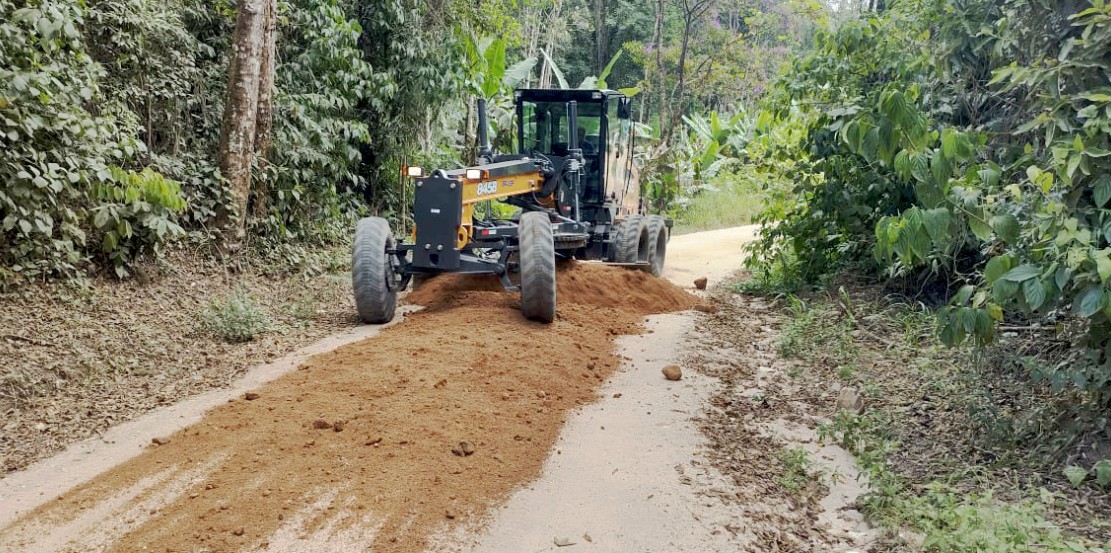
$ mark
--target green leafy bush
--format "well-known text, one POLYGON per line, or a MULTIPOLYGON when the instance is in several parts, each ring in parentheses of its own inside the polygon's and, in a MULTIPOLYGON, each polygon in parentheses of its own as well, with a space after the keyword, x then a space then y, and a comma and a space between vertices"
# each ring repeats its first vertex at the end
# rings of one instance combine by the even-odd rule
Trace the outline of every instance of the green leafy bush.
POLYGON ((225 298, 213 300, 208 308, 200 314, 200 319, 204 327, 214 335, 228 342, 234 343, 250 341, 259 335, 268 331, 271 326, 269 317, 263 308, 252 298, 242 290, 237 290, 225 298))
POLYGON ((1111 7, 1102 0, 1064 6, 1020 0, 901 0, 881 14, 843 24, 834 31, 818 33, 813 50, 793 60, 757 123, 758 134, 781 125, 804 125, 803 137, 771 150, 795 184, 788 192, 770 192, 769 206, 757 219, 766 226, 751 258, 758 271, 798 283, 817 282, 847 267, 906 283, 907 287, 950 298, 941 315, 941 338, 953 345, 970 338, 984 344, 995 338, 997 325, 1004 320, 1076 320, 1078 347, 1064 364, 1074 386, 1089 393, 1097 406, 1111 405, 1111 358, 1104 352, 1111 343, 1111 157, 1111 95, 1104 61, 1111 51, 1111 7))
POLYGON ((102 100, 104 69, 91 58, 82 33, 86 12, 81 4, 47 1, 16 10, 13 3, 0 0, 0 87, 0 180, 6 184, 0 190, 0 263, 6 270, 0 277, 0 286, 35 277, 79 274, 99 249, 120 278, 128 274, 127 267, 141 256, 157 252, 164 239, 181 232, 175 217, 185 206, 177 184, 148 168, 137 173, 120 168, 146 152, 146 145, 135 138, 134 119, 116 103, 102 100), (97 243, 89 244, 88 232, 96 233, 97 243))
POLYGON ((76 3, 48 1, 25 6, 7 0, 0 0, 0 180, 0 263, 10 271, 3 279, 8 282, 48 275, 77 273, 85 257, 86 234, 82 227, 88 199, 86 193, 90 185, 110 178, 108 165, 140 151, 143 146, 121 130, 111 118, 97 116, 86 107, 99 92, 98 80, 103 70, 89 58, 79 29, 83 22, 83 9, 76 3))
POLYGON ((179 185, 148 168, 139 173, 129 172, 116 167, 110 167, 111 181, 92 185, 91 196, 99 203, 90 210, 92 227, 102 234, 101 249, 112 265, 117 275, 122 278, 128 275, 127 267, 143 255, 157 253, 162 243, 168 238, 182 234, 183 230, 176 222, 176 215, 187 206, 181 196, 179 185))

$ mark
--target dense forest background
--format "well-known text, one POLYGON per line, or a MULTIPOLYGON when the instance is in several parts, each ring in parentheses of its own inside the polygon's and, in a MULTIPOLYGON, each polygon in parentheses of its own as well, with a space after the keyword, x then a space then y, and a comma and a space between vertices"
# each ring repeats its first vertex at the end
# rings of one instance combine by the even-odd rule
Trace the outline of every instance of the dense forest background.
POLYGON ((3 160, 0 164, 0 281, 4 287, 55 276, 71 277, 104 271, 126 278, 133 263, 154 253, 167 241, 182 239, 263 250, 301 245, 309 248, 346 239, 353 217, 370 211, 397 219, 406 212, 399 169, 403 163, 457 166, 470 160, 474 147, 474 98, 490 98, 501 145, 510 144, 509 94, 514 86, 606 86, 640 92, 639 116, 646 136, 669 135, 689 112, 741 113, 762 94, 790 50, 797 47, 826 16, 820 4, 733 1, 661 2, 631 0, 462 2, 307 0, 244 3, 146 0, 4 2, 0 27, 0 122, 3 160), (265 55, 260 97, 248 112, 227 101, 230 79, 238 101, 242 74, 239 56, 265 55), (267 14, 270 28, 244 26, 242 14, 267 14), (236 125, 257 118, 257 132, 241 142, 236 125))

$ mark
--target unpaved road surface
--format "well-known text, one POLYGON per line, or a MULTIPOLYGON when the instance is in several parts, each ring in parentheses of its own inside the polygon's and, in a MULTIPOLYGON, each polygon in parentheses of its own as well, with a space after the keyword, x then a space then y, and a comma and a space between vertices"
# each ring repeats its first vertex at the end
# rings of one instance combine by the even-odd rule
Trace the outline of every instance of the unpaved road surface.
MULTIPOLYGON (((369 337, 317 355, 285 375, 270 374, 199 417, 195 408, 157 413, 158 429, 133 424, 114 450, 87 446, 84 463, 80 446, 0 482, 0 552, 107 551, 541 551, 571 542, 598 551, 733 551, 762 542, 746 533, 746 513, 732 502, 745 482, 723 475, 713 457, 700 454, 708 442, 698 428, 706 402, 720 392, 716 378, 688 370, 682 381, 668 382, 658 372, 664 364, 692 359, 693 332, 705 303, 675 285, 639 272, 587 264, 565 265, 560 272, 558 321, 547 327, 521 318, 516 298, 488 279, 435 278, 410 295, 409 301, 427 308, 369 337), (50 470, 66 471, 55 483, 50 470), (136 457, 136 443, 148 444, 136 457)), ((739 249, 752 228, 677 236, 670 245, 667 276, 689 289, 694 277, 718 281, 739 268, 739 249)), ((826 539, 827 523, 801 542, 819 546, 849 542, 826 539)), ((787 521, 805 527, 813 517, 787 521)))

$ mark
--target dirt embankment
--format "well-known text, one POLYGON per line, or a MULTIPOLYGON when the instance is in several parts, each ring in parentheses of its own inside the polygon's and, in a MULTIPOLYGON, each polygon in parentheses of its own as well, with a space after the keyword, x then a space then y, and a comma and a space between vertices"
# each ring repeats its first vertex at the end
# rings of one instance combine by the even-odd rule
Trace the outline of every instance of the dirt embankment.
POLYGON ((16 294, 0 296, 0 475, 19 470, 74 443, 159 407, 171 405, 202 392, 223 388, 249 367, 283 355, 356 323, 350 293, 350 281, 323 274, 306 279, 296 275, 272 276, 246 266, 237 271, 212 260, 195 259, 190 253, 169 252, 164 271, 151 267, 146 278, 127 281, 96 280, 85 290, 61 282, 29 287, 16 294), (247 343, 228 343, 202 329, 198 317, 214 300, 222 300, 239 288, 246 290, 268 316, 272 330, 247 343))
POLYGON ((422 551, 429 533, 479 515, 538 474, 570 408, 595 400, 596 387, 618 367, 612 336, 638 332, 645 314, 689 309, 700 301, 665 281, 634 271, 591 265, 568 265, 560 270, 558 319, 549 326, 526 321, 518 312, 518 295, 502 292, 496 281, 457 276, 429 280, 408 299, 429 307, 376 337, 314 358, 298 370, 258 390, 258 397, 237 400, 210 412, 201 423, 185 429, 131 461, 29 514, 0 532, 0 551, 135 551, 148 548, 164 551, 422 551))

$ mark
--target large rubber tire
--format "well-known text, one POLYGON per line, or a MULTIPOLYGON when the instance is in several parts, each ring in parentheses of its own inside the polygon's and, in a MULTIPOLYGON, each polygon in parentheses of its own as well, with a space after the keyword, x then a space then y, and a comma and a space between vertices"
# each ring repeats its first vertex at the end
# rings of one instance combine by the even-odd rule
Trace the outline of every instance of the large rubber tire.
POLYGON ((647 220, 648 244, 647 250, 648 254, 648 266, 643 269, 657 277, 661 276, 663 271, 666 255, 667 243, 669 239, 668 228, 667 230, 665 219, 659 215, 648 215, 647 220))
POLYGON ((519 254, 521 282, 521 309, 526 318, 549 324, 554 320, 556 309, 556 265, 554 243, 551 224, 548 214, 543 212, 528 212, 521 215, 518 231, 520 249, 519 254))
POLYGON ((614 262, 619 263, 634 263, 638 262, 639 256, 639 246, 640 238, 644 233, 646 229, 646 223, 645 218, 641 215, 631 215, 624 220, 618 227, 615 245, 615 253, 614 262))
POLYGON ((394 248, 394 240, 387 220, 377 217, 368 217, 358 221, 355 233, 352 260, 352 280, 358 315, 362 321, 372 324, 382 324, 391 321, 395 315, 397 300, 397 291, 391 288, 390 283, 394 278, 393 268, 386 250, 394 248))

